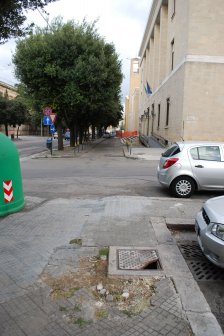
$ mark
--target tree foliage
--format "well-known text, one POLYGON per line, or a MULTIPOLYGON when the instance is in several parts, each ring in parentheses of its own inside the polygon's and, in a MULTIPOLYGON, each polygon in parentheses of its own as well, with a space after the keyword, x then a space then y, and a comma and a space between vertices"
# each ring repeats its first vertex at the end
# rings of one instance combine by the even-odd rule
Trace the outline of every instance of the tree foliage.
POLYGON ((56 1, 57 0, 1 0, 0 7, 0 43, 4 43, 11 37, 17 37, 22 36, 29 31, 29 27, 24 27, 23 25, 26 19, 26 17, 23 12, 30 9, 33 10, 39 8, 43 9, 48 3, 56 1))
POLYGON ((122 79, 121 64, 119 60, 113 44, 106 43, 99 35, 95 27, 95 23, 89 24, 84 20, 81 24, 77 24, 72 21, 65 24, 62 23, 61 19, 57 19, 51 26, 51 30, 39 30, 33 35, 17 43, 16 52, 13 59, 16 69, 16 74, 19 80, 26 86, 27 90, 36 100, 41 101, 43 106, 51 106, 58 116, 57 119, 58 124, 65 122, 66 126, 70 128, 72 133, 75 127, 83 131, 91 125, 99 127, 106 127, 111 124, 116 125, 121 118, 120 87, 122 79))
POLYGON ((14 127, 19 126, 26 122, 27 120, 28 109, 26 105, 20 98, 21 97, 16 97, 15 99, 9 100, 7 94, 4 95, 4 96, 0 94, 0 124, 3 124, 5 127, 5 133, 8 137, 8 126, 12 126, 14 127))

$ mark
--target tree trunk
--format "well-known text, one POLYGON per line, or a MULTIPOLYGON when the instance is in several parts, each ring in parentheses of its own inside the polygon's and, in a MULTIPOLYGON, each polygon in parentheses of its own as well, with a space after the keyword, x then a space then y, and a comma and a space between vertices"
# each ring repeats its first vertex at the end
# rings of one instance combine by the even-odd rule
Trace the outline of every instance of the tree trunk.
POLYGON ((78 128, 77 124, 74 125, 75 139, 75 145, 79 144, 78 143, 78 128))
POLYGON ((73 123, 70 128, 70 146, 73 147, 75 146, 75 128, 74 123, 73 123))
POLYGON ((81 127, 79 130, 79 144, 82 144, 83 142, 83 130, 81 127))
POLYGON ((8 124, 6 123, 4 124, 5 128, 5 134, 8 138, 8 124))
POLYGON ((58 148, 59 152, 60 150, 64 150, 63 141, 63 139, 62 126, 60 121, 57 126, 58 140, 58 148))
POLYGON ((95 137, 95 125, 92 125, 92 138, 94 141, 95 137))
POLYGON ((16 136, 18 140, 19 127, 18 125, 17 129, 17 133, 16 136))

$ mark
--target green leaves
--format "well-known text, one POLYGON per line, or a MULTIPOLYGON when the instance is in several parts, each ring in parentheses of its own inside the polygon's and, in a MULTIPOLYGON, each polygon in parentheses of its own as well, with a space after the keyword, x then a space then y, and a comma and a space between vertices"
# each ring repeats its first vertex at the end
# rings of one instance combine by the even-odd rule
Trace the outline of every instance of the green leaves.
POLYGON ((6 135, 7 133, 7 129, 8 125, 11 125, 15 127, 17 125, 21 126, 20 125, 26 122, 27 118, 28 110, 26 104, 18 97, 14 98, 16 99, 9 100, 6 93, 5 97, 0 94, 0 124, 4 124, 6 128, 6 135))
POLYGON ((77 24, 72 21, 62 24, 61 18, 57 18, 51 25, 52 29, 49 31, 39 29, 35 34, 22 41, 17 42, 16 52, 13 59, 16 69, 16 75, 27 88, 30 93, 39 101, 44 105, 49 105, 55 108, 60 120, 65 121, 67 125, 74 123, 74 121, 83 127, 89 127, 90 124, 106 126, 111 119, 116 124, 120 119, 120 115, 117 111, 121 109, 120 102, 120 87, 122 79, 121 64, 116 53, 113 45, 107 43, 98 34, 95 28, 95 23, 88 24, 85 20, 81 24, 77 24))
POLYGON ((33 10, 39 8, 43 9, 47 4, 57 0, 1 0, 0 13, 0 44, 5 42, 11 37, 20 37, 31 31, 33 24, 26 27, 22 26, 26 19, 26 16, 24 15, 24 11, 29 9, 33 10))

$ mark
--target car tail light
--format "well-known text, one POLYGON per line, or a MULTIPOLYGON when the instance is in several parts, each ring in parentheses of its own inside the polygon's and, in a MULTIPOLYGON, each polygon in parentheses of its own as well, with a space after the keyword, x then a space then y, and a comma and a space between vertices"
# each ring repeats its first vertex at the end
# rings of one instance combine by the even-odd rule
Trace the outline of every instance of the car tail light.
POLYGON ((174 164, 180 159, 178 158, 170 158, 166 160, 163 166, 163 169, 166 169, 170 167, 174 164))

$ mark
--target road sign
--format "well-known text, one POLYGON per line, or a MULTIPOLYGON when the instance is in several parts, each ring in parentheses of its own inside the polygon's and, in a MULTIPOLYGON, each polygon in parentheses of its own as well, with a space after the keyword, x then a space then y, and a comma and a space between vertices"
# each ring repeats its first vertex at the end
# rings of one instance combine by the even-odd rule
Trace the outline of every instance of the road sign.
POLYGON ((53 123, 50 127, 50 133, 53 134, 57 131, 56 130, 54 125, 53 123))
POLYGON ((45 107, 43 110, 43 112, 45 116, 49 116, 52 112, 52 111, 51 107, 45 107))
POLYGON ((44 116, 43 120, 43 124, 46 125, 50 126, 51 124, 52 126, 52 122, 50 117, 48 116, 44 116))
POLYGON ((57 114, 55 113, 51 113, 49 116, 52 122, 53 125, 55 121, 56 120, 57 114))

